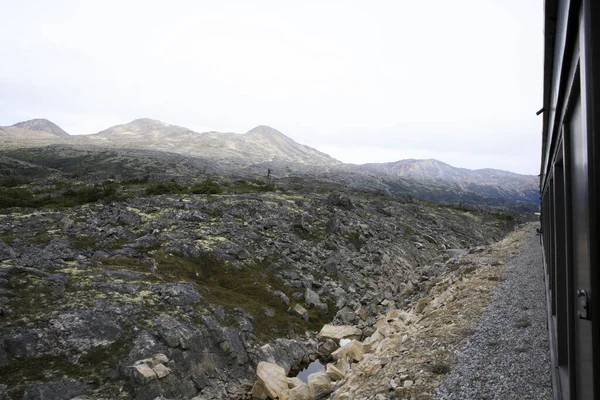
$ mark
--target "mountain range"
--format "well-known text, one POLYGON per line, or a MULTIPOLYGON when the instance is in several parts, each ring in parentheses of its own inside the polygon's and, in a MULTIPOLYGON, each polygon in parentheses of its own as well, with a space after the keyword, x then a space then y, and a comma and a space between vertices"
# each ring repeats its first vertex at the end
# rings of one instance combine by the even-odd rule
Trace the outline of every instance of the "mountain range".
MULTIPOLYGON (((195 132, 190 129, 151 119, 143 118, 124 124, 111 127, 95 134, 85 135, 70 135, 57 125, 45 119, 35 119, 0 128, 0 149, 62 145, 70 146, 69 152, 79 149, 131 149, 173 153, 206 161, 204 165, 212 164, 213 172, 225 171, 230 174, 262 175, 268 169, 276 176, 289 178, 295 176, 334 182, 354 187, 381 190, 393 193, 409 194, 434 201, 471 203, 481 205, 527 205, 526 209, 535 210, 539 201, 537 177, 493 169, 472 170, 455 167, 437 160, 417 160, 411 159, 385 163, 372 163, 361 165, 345 164, 322 152, 296 142, 282 133, 268 126, 258 126, 244 134, 212 132, 195 132)), ((35 158, 27 160, 35 165, 35 158)))

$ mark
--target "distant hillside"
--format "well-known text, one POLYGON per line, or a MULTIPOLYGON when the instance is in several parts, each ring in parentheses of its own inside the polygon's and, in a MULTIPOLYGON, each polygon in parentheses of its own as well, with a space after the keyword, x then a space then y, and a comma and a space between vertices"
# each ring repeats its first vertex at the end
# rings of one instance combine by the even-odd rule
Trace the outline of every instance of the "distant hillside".
POLYGON ((371 190, 408 195, 438 202, 513 208, 530 211, 537 210, 539 202, 537 177, 490 169, 471 170, 452 166, 436 160, 401 160, 396 162, 360 165, 345 164, 313 148, 300 144, 273 128, 261 125, 244 134, 211 132, 200 133, 184 127, 145 118, 108 128, 96 134, 71 136, 50 121, 41 119, 22 122, 8 127, 0 127, 0 149, 39 148, 31 151, 4 154, 29 163, 71 172, 99 168, 114 175, 127 174, 128 166, 137 165, 132 173, 157 174, 152 160, 156 160, 167 175, 196 174, 198 168, 203 172, 240 179, 264 177, 269 170, 274 178, 285 179, 301 178, 304 185, 311 184, 340 185, 348 189, 371 190), (184 158, 188 160, 182 170, 180 164, 184 158), (115 157, 106 151, 118 151, 115 157), (166 167, 165 160, 169 161, 174 166, 166 167), (58 145, 58 147, 42 148, 49 145, 58 145), (145 160, 140 164, 137 160, 145 160))
POLYGON ((100 143, 104 146, 110 146, 158 150, 166 151, 195 156, 215 158, 219 160, 233 159, 244 165, 265 162, 278 161, 310 165, 335 165, 341 163, 329 156, 310 147, 299 144, 279 131, 267 126, 259 126, 243 135, 231 133, 208 132, 202 133, 195 132, 187 128, 167 124, 160 121, 149 119, 138 119, 129 123, 112 127, 93 135, 81 136, 77 138, 78 142, 100 143))
POLYGON ((360 165, 365 170, 370 171, 394 178, 409 178, 425 184, 429 184, 449 186, 452 190, 457 191, 469 192, 491 198, 505 198, 518 202, 538 204, 539 200, 538 181, 537 177, 532 175, 523 175, 495 169, 481 169, 473 170, 462 168, 458 168, 434 159, 422 160, 407 159, 388 163, 375 163, 360 165))
POLYGON ((54 139, 67 138, 71 136, 57 125, 50 121, 45 119, 34 119, 29 121, 20 122, 10 126, 0 127, 0 137, 10 138, 16 140, 54 139))
POLYGON ((129 123, 115 126, 109 128, 91 136, 103 137, 116 139, 121 138, 135 139, 164 138, 174 134, 181 134, 194 133, 194 132, 186 128, 174 125, 170 125, 160 121, 146 118, 141 119, 137 119, 129 123))

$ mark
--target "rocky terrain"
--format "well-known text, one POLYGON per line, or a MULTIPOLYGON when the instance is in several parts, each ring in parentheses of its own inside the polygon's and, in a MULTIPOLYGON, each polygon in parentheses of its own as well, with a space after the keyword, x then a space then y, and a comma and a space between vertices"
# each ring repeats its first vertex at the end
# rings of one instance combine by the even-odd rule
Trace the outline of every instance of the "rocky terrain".
POLYGON ((211 132, 200 133, 181 127, 150 119, 138 119, 126 124, 115 126, 92 135, 70 135, 48 120, 35 120, 23 122, 7 127, 0 127, 0 148, 13 150, 9 155, 21 160, 14 150, 26 148, 38 148, 37 152, 55 152, 55 158, 67 151, 72 153, 76 151, 94 158, 108 152, 117 153, 120 158, 140 158, 145 150, 150 153, 147 157, 174 158, 185 159, 187 163, 203 165, 201 172, 207 172, 244 177, 262 178, 268 170, 277 178, 297 178, 310 179, 359 189, 380 190, 388 193, 409 195, 437 202, 483 206, 534 212, 539 209, 538 181, 536 177, 489 169, 474 171, 451 166, 435 160, 403 160, 391 163, 357 165, 345 164, 315 149, 298 143, 276 130, 267 126, 259 126, 244 134, 211 132))
MULTIPOLYGON (((34 120, 0 129, 0 399, 213 399, 275 396, 264 380, 275 373, 281 389, 298 396, 318 397, 315 381, 324 395, 334 389, 338 397, 362 380, 363 360, 391 339, 405 343, 404 334, 429 338, 423 312, 460 281, 486 273, 486 265, 460 257, 501 239, 530 215, 519 213, 520 202, 503 191, 497 197, 444 183, 343 164, 268 127, 259 127, 244 135, 211 133, 201 134, 153 120, 138 120, 86 137, 72 137, 47 120, 34 120), (316 359, 333 364, 307 384, 294 377, 299 370, 316 359), (351 332, 349 344, 335 331, 346 326, 351 332), (446 199, 445 205, 429 200, 446 199)), ((421 387, 408 370, 398 382, 411 381, 421 387)))
MULTIPOLYGON (((389 307, 381 313, 372 327, 373 333, 367 336, 354 326, 324 326, 318 336, 331 352, 325 370, 309 375, 307 384, 284 376, 276 364, 261 362, 257 368, 257 382, 253 390, 255 398, 266 399, 265 392, 272 398, 295 400, 320 398, 343 399, 431 399, 451 368, 454 356, 471 332, 487 304, 492 291, 504 277, 504 267, 519 251, 527 230, 530 235, 534 230, 530 226, 512 233, 507 238, 490 246, 473 248, 464 252, 457 252, 444 263, 447 270, 428 290, 421 292, 422 297, 402 308, 389 307)), ((467 394, 455 388, 476 384, 492 389, 485 394, 496 397, 498 393, 491 388, 505 387, 503 398, 509 398, 526 388, 521 398, 550 398, 548 391, 550 375, 546 358, 541 365, 545 373, 531 375, 529 357, 545 350, 537 345, 521 345, 518 350, 506 349, 503 356, 489 354, 481 359, 482 364, 501 361, 508 365, 493 371, 497 378, 479 376, 477 371, 470 371, 445 387, 446 398, 474 398, 487 397, 480 391, 467 394), (519 364, 520 373, 512 374, 511 361, 519 364), (533 380, 544 382, 542 386, 522 384, 533 380), (506 375, 510 375, 512 381, 507 381, 506 375)), ((511 322, 506 331, 519 331, 518 335, 527 339, 530 326, 521 322, 531 314, 525 307, 509 315, 499 314, 499 324, 511 322)), ((495 341, 488 340, 484 346, 492 353, 505 338, 493 334, 495 341)), ((543 342, 547 338, 542 334, 539 340, 543 342)), ((531 291, 523 289, 523 296, 531 291)))
POLYGON ((69 398, 85 394, 94 398, 244 398, 255 383, 256 366, 262 361, 275 363, 292 375, 303 365, 332 351, 331 344, 316 337, 325 324, 350 324, 360 330, 360 339, 375 334, 374 323, 384 311, 408 307, 447 278, 450 258, 466 249, 498 240, 514 226, 514 219, 482 210, 440 206, 404 197, 372 192, 328 192, 274 188, 263 183, 235 182, 228 185, 208 182, 189 187, 146 183, 111 183, 94 192, 49 182, 47 176, 5 190, 25 190, 30 186, 50 194, 26 208, 5 207, 0 216, 0 357, 1 395, 8 399, 69 398), (153 195, 165 189, 179 193, 153 195))

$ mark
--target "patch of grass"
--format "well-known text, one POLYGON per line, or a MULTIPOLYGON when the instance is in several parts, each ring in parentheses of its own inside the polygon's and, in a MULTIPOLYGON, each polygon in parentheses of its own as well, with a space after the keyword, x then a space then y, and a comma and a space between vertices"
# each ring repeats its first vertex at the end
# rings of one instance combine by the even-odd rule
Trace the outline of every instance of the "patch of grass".
POLYGON ((290 288, 275 276, 277 271, 269 268, 271 261, 256 262, 250 263, 240 268, 235 268, 224 261, 209 253, 197 258, 186 258, 169 255, 159 251, 156 258, 158 268, 156 273, 164 280, 170 282, 184 281, 195 283, 204 289, 200 292, 208 302, 232 310, 239 306, 255 317, 254 325, 256 334, 259 340, 267 340, 286 336, 290 330, 301 332, 307 329, 316 330, 320 329, 322 324, 330 320, 335 313, 333 305, 329 305, 330 312, 324 316, 314 315, 308 323, 288 313, 287 307, 273 291, 279 290, 289 295, 290 288), (275 310, 275 317, 265 316, 262 308, 266 306, 275 310))
POLYGON ((9 232, 5 232, 1 234, 0 235, 0 240, 1 240, 7 244, 11 245, 18 236, 16 234, 9 232))
POLYGON ((257 180, 248 181, 244 180, 238 180, 229 185, 228 190, 231 193, 241 194, 248 193, 255 193, 272 192, 278 189, 277 185, 271 184, 267 184, 261 181, 257 180))
POLYGON ((223 191, 222 187, 216 182, 210 179, 204 181, 190 186, 183 185, 173 180, 169 181, 158 182, 146 187, 145 192, 148 195, 175 194, 221 194, 223 191))
POLYGON ((6 313, 3 319, 7 322, 15 322, 21 320, 22 318, 35 319, 43 315, 53 307, 55 302, 55 298, 50 287, 44 281, 42 277, 24 273, 18 273, 18 279, 11 279, 5 285, 6 288, 13 291, 16 295, 14 297, 10 297, 8 303, 5 305, 6 313))
POLYGON ((349 242, 353 245, 357 251, 361 251, 360 250, 364 244, 364 240, 361 237, 361 236, 360 232, 356 231, 348 233, 347 238, 349 242))
POLYGON ((142 260, 137 258, 125 257, 114 257, 110 258, 102 259, 101 264, 116 267, 121 267, 121 269, 127 269, 147 271, 148 269, 147 264, 142 260))
POLYGON ((122 184, 127 185, 143 184, 147 184, 149 180, 149 175, 146 175, 141 177, 137 176, 131 176, 127 177, 121 181, 122 184))
POLYGON ((408 235, 412 235, 414 233, 414 229, 410 226, 409 225, 405 225, 403 228, 403 230, 404 234, 408 236, 408 235))
POLYGON ((194 194, 220 194, 224 191, 219 184, 212 180, 208 179, 203 182, 193 185, 189 189, 189 191, 194 194))
POLYGON ((150 186, 145 189, 145 193, 148 195, 176 194, 181 194, 187 191, 186 187, 174 181, 169 181, 165 182, 162 182, 154 184, 150 186))
POLYGON ((6 188, 0 191, 0 208, 21 207, 36 207, 36 200, 31 192, 27 190, 23 189, 6 188))
POLYGON ((39 208, 43 207, 54 208, 67 208, 79 205, 95 202, 101 200, 107 202, 123 200, 126 197, 119 192, 116 183, 108 181, 98 185, 88 185, 77 188, 68 188, 59 195, 55 196, 46 195, 41 197, 36 197, 30 190, 18 188, 8 188, 0 191, 0 208, 22 207, 29 208, 39 208))
POLYGON ((110 243, 109 248, 114 249, 119 249, 124 245, 130 242, 129 241, 127 238, 120 238, 110 243))
POLYGON ((96 240, 94 237, 86 235, 72 235, 69 239, 73 246, 75 248, 79 250, 92 249, 96 249, 96 240))
POLYGON ((0 185, 1 187, 12 188, 30 183, 30 181, 20 177, 11 176, 0 179, 0 185))
POLYGON ((42 245, 44 246, 50 243, 53 238, 51 235, 50 235, 45 231, 38 231, 33 238, 29 241, 33 244, 38 245, 42 245))
POLYGON ((515 220, 515 218, 511 215, 503 213, 491 213, 492 216, 497 220, 510 222, 514 222, 515 220))

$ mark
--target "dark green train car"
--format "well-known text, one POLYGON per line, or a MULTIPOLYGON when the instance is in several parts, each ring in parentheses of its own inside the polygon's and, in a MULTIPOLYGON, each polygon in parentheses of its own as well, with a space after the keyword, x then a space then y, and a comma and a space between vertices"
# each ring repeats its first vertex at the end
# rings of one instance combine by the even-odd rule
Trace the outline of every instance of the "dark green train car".
POLYGON ((540 180, 542 232, 546 276, 550 339, 553 367, 554 396, 558 399, 600 399, 600 303, 597 298, 600 294, 599 278, 600 264, 599 218, 600 214, 600 0, 545 0, 544 98, 542 158, 540 180))

